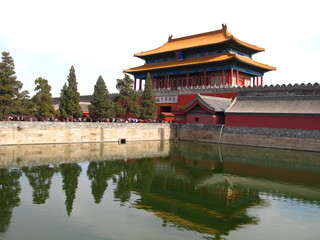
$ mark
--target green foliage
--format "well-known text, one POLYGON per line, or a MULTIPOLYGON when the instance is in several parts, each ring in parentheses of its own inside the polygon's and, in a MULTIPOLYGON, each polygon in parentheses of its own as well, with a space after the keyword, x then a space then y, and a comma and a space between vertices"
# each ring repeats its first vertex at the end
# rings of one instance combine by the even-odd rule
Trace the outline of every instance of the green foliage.
POLYGON ((117 82, 116 87, 119 91, 119 96, 120 103, 123 109, 122 110, 122 115, 126 118, 127 118, 131 115, 133 115, 137 117, 140 116, 141 109, 138 103, 139 94, 133 90, 132 85, 133 87, 133 80, 129 77, 126 73, 123 79, 117 79, 117 82))
POLYGON ((19 196, 21 192, 20 178, 22 174, 21 170, 17 168, 0 168, 0 207, 0 234, 5 233, 8 229, 11 219, 14 208, 20 206, 20 200, 19 196))
POLYGON ((76 197, 76 192, 78 185, 78 176, 79 178, 81 171, 82 173, 82 168, 76 163, 67 163, 65 164, 61 164, 60 167, 60 171, 62 178, 63 186, 62 186, 66 196, 65 205, 68 216, 70 216, 72 212, 73 206, 74 201, 76 197))
POLYGON ((150 74, 148 74, 146 80, 145 84, 145 88, 142 94, 141 100, 140 103, 141 109, 141 113, 140 118, 145 119, 153 119, 156 117, 156 113, 157 107, 156 105, 154 92, 152 86, 152 80, 150 74))
POLYGON ((36 86, 34 90, 38 92, 33 96, 32 100, 34 104, 34 107, 36 115, 47 117, 55 115, 55 111, 53 107, 53 101, 51 93, 51 86, 49 85, 47 80, 40 77, 35 80, 35 84, 36 86))
POLYGON ((60 101, 59 108, 60 116, 64 118, 68 118, 69 116, 66 110, 68 107, 69 96, 68 95, 68 88, 66 82, 61 90, 60 97, 60 101))
POLYGON ((18 80, 15 74, 15 67, 13 59, 8 52, 2 52, 2 62, 0 62, 0 116, 14 114, 18 113, 20 108, 20 100, 21 96, 20 91, 22 87, 22 83, 18 80))
POLYGON ((71 66, 70 71, 68 77, 68 85, 65 84, 61 90, 60 99, 61 102, 59 106, 60 112, 62 117, 69 118, 77 118, 81 116, 82 114, 82 110, 80 104, 80 95, 77 88, 77 83, 76 79, 75 70, 73 66, 71 66))
POLYGON ((120 117, 125 115, 125 113, 124 108, 120 105, 115 104, 114 107, 115 113, 115 117, 121 118, 120 117))
POLYGON ((29 91, 25 90, 21 92, 20 102, 20 107, 18 108, 19 110, 19 114, 24 115, 34 115, 36 114, 35 111, 34 103, 33 102, 29 95, 29 91))
POLYGON ((26 177, 28 178, 30 186, 33 188, 33 203, 36 204, 44 204, 49 197, 49 195, 51 184, 51 180, 55 172, 54 168, 48 165, 44 166, 35 166, 23 167, 22 169, 26 177))
POLYGON ((109 93, 107 89, 106 85, 102 77, 100 75, 94 87, 94 92, 92 96, 92 99, 90 107, 89 105, 90 117, 97 118, 109 118, 114 117, 115 113, 115 110, 113 102, 110 99, 109 93))

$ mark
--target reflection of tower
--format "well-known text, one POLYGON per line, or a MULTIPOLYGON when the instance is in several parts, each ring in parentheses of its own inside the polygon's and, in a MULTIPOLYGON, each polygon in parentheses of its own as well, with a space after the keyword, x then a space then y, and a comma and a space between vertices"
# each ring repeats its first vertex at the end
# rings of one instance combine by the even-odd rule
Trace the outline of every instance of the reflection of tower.
POLYGON ((212 170, 218 169, 221 162, 204 159, 188 157, 181 155, 175 155, 167 160, 162 160, 156 164, 156 173, 151 185, 147 194, 143 195, 143 191, 136 184, 135 191, 144 196, 141 200, 137 200, 133 206, 137 208, 152 212, 158 217, 162 219, 162 227, 176 227, 180 229, 186 229, 194 231, 204 235, 203 237, 209 239, 224 239, 220 236, 227 235, 231 231, 242 225, 255 224, 258 220, 246 214, 246 209, 250 206, 258 204, 262 201, 257 194, 249 191, 243 191, 240 189, 235 189, 231 179, 212 170))
POLYGON ((231 200, 233 204, 234 203, 236 194, 236 190, 234 190, 233 184, 230 179, 226 176, 224 176, 224 178, 228 184, 228 186, 225 190, 225 193, 224 194, 226 199, 226 203, 229 204, 230 199, 231 200))

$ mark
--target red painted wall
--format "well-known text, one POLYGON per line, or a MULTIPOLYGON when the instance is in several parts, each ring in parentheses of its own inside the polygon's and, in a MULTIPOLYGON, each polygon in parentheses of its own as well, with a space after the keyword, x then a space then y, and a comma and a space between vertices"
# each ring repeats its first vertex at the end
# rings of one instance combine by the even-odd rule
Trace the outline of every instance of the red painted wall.
POLYGON ((274 116, 276 115, 268 116, 246 115, 225 115, 225 126, 232 126, 255 127, 278 128, 301 129, 316 130, 320 130, 320 117, 304 116, 274 116))
POLYGON ((224 124, 224 116, 216 115, 187 115, 186 119, 186 123, 204 124, 224 124), (196 118, 198 118, 198 121, 196 121, 196 118))
POLYGON ((214 124, 215 120, 214 116, 210 115, 187 115, 187 123, 198 124, 214 124), (195 120, 198 119, 198 121, 195 120))

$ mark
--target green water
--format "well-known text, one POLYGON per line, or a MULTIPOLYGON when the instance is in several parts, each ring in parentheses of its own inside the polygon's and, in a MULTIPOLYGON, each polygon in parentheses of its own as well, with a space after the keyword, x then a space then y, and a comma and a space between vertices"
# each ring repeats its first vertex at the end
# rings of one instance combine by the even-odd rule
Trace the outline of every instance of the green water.
POLYGON ((123 239, 240 239, 320 239, 320 153, 280 150, 186 142, 170 143, 155 142, 160 146, 152 145, 152 155, 149 145, 141 150, 134 146, 130 148, 130 143, 123 145, 101 144, 62 146, 53 145, 37 146, 1 147, 0 162, 0 239, 48 240, 53 239, 106 239, 110 240, 123 239), (47 156, 41 148, 59 148, 58 153, 47 156), (28 154, 38 151, 39 159, 29 159, 28 154), (86 154, 75 154, 80 149, 86 149, 86 154), (140 150, 141 158, 133 156, 139 155, 140 150))

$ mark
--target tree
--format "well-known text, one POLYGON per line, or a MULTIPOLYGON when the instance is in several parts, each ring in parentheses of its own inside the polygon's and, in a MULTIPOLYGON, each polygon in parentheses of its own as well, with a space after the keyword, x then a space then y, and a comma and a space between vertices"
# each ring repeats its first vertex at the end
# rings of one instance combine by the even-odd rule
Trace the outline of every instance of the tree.
POLYGON ((152 86, 152 80, 150 74, 148 73, 145 84, 145 88, 142 94, 142 95, 140 103, 141 109, 141 113, 140 118, 145 119, 153 119, 156 117, 156 113, 157 107, 156 105, 154 92, 152 86))
POLYGON ((68 118, 70 116, 67 113, 66 109, 69 107, 67 107, 68 105, 68 98, 69 100, 68 93, 68 88, 66 82, 63 86, 63 88, 61 90, 60 97, 60 101, 59 108, 60 116, 64 118, 68 118))
POLYGON ((37 115, 47 117, 52 116, 56 113, 55 112, 53 105, 53 101, 51 93, 51 86, 49 85, 47 80, 40 77, 35 80, 35 84, 36 86, 34 90, 38 92, 33 96, 32 100, 34 104, 35 111, 37 115))
POLYGON ((64 85, 62 90, 61 91, 60 99, 61 103, 59 106, 60 112, 62 117, 68 118, 72 118, 71 119, 80 117, 82 113, 82 110, 80 104, 80 95, 77 88, 77 82, 75 72, 75 70, 73 66, 71 66, 68 77, 68 85, 64 85))
POLYGON ((0 62, 0 116, 3 115, 15 114, 19 108, 20 91, 22 87, 22 83, 18 80, 15 74, 15 67, 13 58, 10 56, 9 52, 2 52, 2 62, 0 62))
POLYGON ((32 100, 29 95, 29 91, 27 90, 25 90, 21 92, 20 101, 19 100, 20 107, 18 108, 19 110, 19 114, 26 115, 34 115, 35 113, 35 109, 34 104, 32 100))
POLYGON ((133 90, 132 86, 133 84, 133 80, 126 73, 123 79, 117 79, 117 82, 116 87, 119 91, 119 100, 121 105, 123 109, 123 115, 126 119, 127 118, 131 115, 138 117, 140 116, 140 111, 141 111, 140 107, 138 103, 139 94, 133 90))
POLYGON ((106 85, 102 77, 100 75, 94 87, 94 92, 92 96, 92 99, 91 104, 89 107, 90 116, 94 118, 102 118, 107 117, 109 118, 114 117, 115 114, 114 109, 114 105, 112 101, 110 99, 109 93, 107 89, 106 85))

